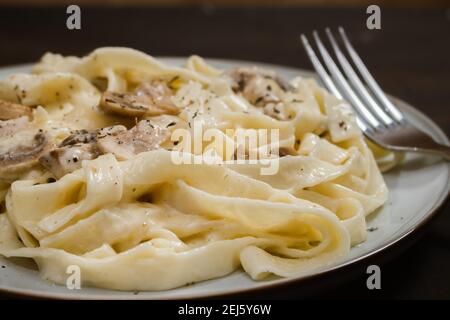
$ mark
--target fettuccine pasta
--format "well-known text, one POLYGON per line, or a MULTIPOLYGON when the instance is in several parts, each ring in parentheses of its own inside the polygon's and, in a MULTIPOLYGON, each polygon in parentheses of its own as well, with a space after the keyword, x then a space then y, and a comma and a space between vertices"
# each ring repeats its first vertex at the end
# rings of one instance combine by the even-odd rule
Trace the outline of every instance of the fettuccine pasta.
MULTIPOLYGON (((73 265, 80 267, 82 285, 121 290, 164 290, 228 275, 241 267, 253 280, 262 280, 271 275, 282 277, 299 277, 336 263, 347 256, 351 247, 366 240, 366 216, 384 204, 388 192, 375 158, 357 125, 350 106, 318 86, 314 80, 299 77, 286 82, 270 71, 253 68, 217 70, 198 56, 191 56, 184 67, 169 66, 141 52, 126 48, 101 48, 82 58, 46 54, 30 74, 15 74, 0 82, 0 196, 4 209, 0 217, 0 254, 7 257, 25 257, 34 259, 43 278, 64 285, 68 276, 66 269, 73 265), (256 151, 266 147, 274 152, 250 164, 236 159, 247 159, 252 150, 233 140, 233 135, 239 128, 260 133, 268 129, 277 129, 279 139, 267 139, 253 147, 256 151), (232 152, 228 153, 215 141, 203 141, 198 149, 173 138, 176 129, 194 134, 194 122, 212 131, 224 141, 230 141, 232 152), (194 163, 174 163, 173 153, 189 154, 194 163), (277 161, 277 172, 261 174, 264 159, 268 165, 277 161), (213 164, 198 160, 207 154, 222 160, 213 164)), ((384 159, 390 155, 378 149, 377 154, 384 159)))

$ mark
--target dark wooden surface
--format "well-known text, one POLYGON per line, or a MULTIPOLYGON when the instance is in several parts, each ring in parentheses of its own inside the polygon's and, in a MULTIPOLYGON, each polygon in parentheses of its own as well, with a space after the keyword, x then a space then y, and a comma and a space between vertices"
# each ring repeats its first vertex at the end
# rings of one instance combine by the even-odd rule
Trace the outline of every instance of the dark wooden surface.
MULTIPOLYGON (((408 101, 437 122, 446 133, 450 136, 450 9, 417 10, 407 9, 382 9, 382 30, 370 31, 365 28, 365 8, 332 9, 308 8, 215 8, 206 6, 197 8, 150 8, 106 9, 82 8, 82 31, 68 31, 65 26, 65 8, 42 8, 36 9, 0 8, 0 66, 36 61, 46 51, 82 55, 99 46, 114 45, 134 47, 153 55, 184 56, 194 53, 201 56, 251 60, 312 69, 298 41, 299 33, 341 25, 345 27, 358 50, 385 90, 408 101)), ((345 298, 450 298, 450 207, 447 203, 429 226, 427 232, 419 242, 393 260, 382 266, 382 291, 368 291, 365 284, 366 274, 361 274, 331 289, 314 293, 310 297, 345 298)), ((299 298, 298 288, 294 287, 268 291, 253 297, 284 298, 299 298)))

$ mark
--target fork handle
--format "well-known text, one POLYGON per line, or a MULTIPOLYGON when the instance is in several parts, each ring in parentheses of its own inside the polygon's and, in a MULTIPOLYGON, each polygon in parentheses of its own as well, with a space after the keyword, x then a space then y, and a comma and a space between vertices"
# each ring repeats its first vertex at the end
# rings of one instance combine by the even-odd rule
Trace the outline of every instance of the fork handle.
POLYGON ((440 156, 444 158, 445 160, 450 161, 450 146, 445 145, 438 143, 434 143, 433 145, 428 148, 424 149, 420 149, 417 151, 423 151, 429 153, 435 154, 440 156))

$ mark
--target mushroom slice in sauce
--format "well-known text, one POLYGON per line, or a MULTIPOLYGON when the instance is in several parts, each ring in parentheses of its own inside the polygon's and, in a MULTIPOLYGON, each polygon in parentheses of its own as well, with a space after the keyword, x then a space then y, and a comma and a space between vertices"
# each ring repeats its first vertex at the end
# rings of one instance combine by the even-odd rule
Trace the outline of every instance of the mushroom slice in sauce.
POLYGON ((38 159, 52 147, 49 137, 46 133, 32 126, 27 117, 18 117, 20 118, 4 121, 0 121, 0 179, 17 179, 26 170, 30 169, 38 164, 38 159))
POLYGON ((69 145, 52 150, 40 158, 39 162, 57 178, 61 178, 63 176, 80 168, 82 160, 91 160, 97 158, 101 153, 95 143, 88 143, 69 145))
POLYGON ((98 146, 102 153, 111 153, 115 155, 117 159, 122 160, 129 159, 142 152, 158 149, 163 142, 169 137, 170 131, 166 129, 153 125, 147 120, 141 120, 136 126, 129 130, 124 132, 120 132, 112 135, 107 135, 98 139, 98 146))
POLYGON ((42 156, 39 160, 42 165, 52 173, 55 177, 60 178, 66 174, 81 168, 81 164, 82 160, 93 160, 102 154, 97 145, 97 139, 120 132, 123 132, 127 130, 123 125, 116 125, 116 126, 108 127, 97 130, 76 130, 60 144, 58 148, 54 149, 42 156))
POLYGON ((145 82, 139 85, 135 90, 135 94, 139 97, 144 97, 150 100, 155 107, 160 108, 165 111, 165 114, 170 114, 175 115, 179 113, 179 110, 172 101, 173 92, 164 81, 159 80, 155 80, 150 82, 145 82))
POLYGON ((97 138, 98 132, 97 130, 87 130, 83 129, 81 130, 77 130, 75 131, 69 136, 61 142, 60 147, 78 144, 84 144, 88 143, 95 142, 97 138))
POLYGON ((61 177, 80 168, 82 160, 93 160, 102 154, 111 153, 115 155, 117 159, 121 160, 130 159, 139 153, 156 149, 169 137, 170 131, 153 125, 147 120, 142 120, 136 126, 128 131, 123 125, 118 125, 97 130, 78 130, 64 140, 57 148, 47 152, 39 158, 39 162, 57 178, 61 177))
POLYGON ((130 117, 141 117, 145 115, 149 107, 145 99, 139 99, 136 95, 128 93, 118 93, 109 91, 105 91, 102 95, 100 106, 107 113, 121 116, 130 117))
POLYGON ((32 108, 28 106, 23 105, 5 101, 4 100, 0 100, 0 120, 6 120, 15 119, 24 116, 31 117, 32 113, 32 108))
POLYGON ((243 97, 247 99, 250 103, 258 107, 264 107, 263 113, 278 120, 287 120, 284 116, 280 114, 274 106, 281 102, 281 95, 290 88, 289 84, 285 82, 274 73, 273 72, 257 68, 237 68, 229 70, 226 74, 231 77, 233 82, 232 87, 236 93, 241 93, 243 97))
POLYGON ((116 126, 107 127, 96 130, 87 130, 83 129, 74 131, 70 136, 63 140, 60 146, 75 145, 73 144, 87 143, 96 142, 98 138, 106 135, 110 135, 127 130, 125 126, 121 125, 114 125, 116 126))
POLYGON ((104 111, 109 113, 127 117, 141 117, 145 115, 152 116, 165 114, 174 115, 178 114, 180 110, 175 106, 171 100, 173 93, 171 89, 162 81, 151 81, 153 82, 144 83, 137 87, 133 93, 117 93, 109 91, 104 92, 101 99, 100 106, 104 111))
POLYGON ((237 91, 242 91, 252 78, 262 78, 274 81, 282 90, 287 91, 291 88, 290 84, 280 77, 274 72, 269 70, 263 69, 256 67, 241 67, 237 68, 233 68, 226 71, 225 74, 229 76, 233 81, 233 89, 237 91))

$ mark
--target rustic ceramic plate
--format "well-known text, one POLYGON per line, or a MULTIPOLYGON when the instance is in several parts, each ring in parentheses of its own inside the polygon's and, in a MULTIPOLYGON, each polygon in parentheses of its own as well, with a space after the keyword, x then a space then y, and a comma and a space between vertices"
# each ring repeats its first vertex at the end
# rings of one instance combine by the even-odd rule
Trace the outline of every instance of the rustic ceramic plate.
MULTIPOLYGON (((0 264, 6 267, 0 269, 0 291, 30 296, 69 299, 167 299, 207 297, 257 291, 271 287, 295 283, 301 288, 305 280, 330 279, 345 267, 370 257, 383 251, 406 237, 414 238, 418 229, 427 223, 447 197, 450 189, 450 164, 430 156, 408 154, 403 164, 384 175, 387 184, 390 191, 389 199, 383 208, 368 216, 368 227, 375 230, 368 233, 367 241, 351 249, 350 255, 343 261, 338 264, 317 270, 310 275, 301 278, 285 279, 278 278, 266 281, 253 281, 242 271, 237 271, 223 278, 211 280, 172 290, 155 292, 125 292, 91 288, 83 288, 79 290, 69 290, 65 287, 52 284, 41 279, 33 263, 22 260, 10 260, 0 257, 0 264)), ((433 121, 403 101, 393 98, 398 107, 405 112, 408 118, 429 133, 439 142, 448 143, 446 136, 433 121)), ((286 67, 249 62, 208 59, 209 62, 218 67, 225 68, 246 65, 258 65, 275 70, 287 79, 300 75, 314 77, 313 73, 286 67)), ((0 68, 0 79, 14 72, 29 72, 30 65, 0 68)), ((163 58, 167 63, 181 64, 186 60, 182 58, 163 58)))

